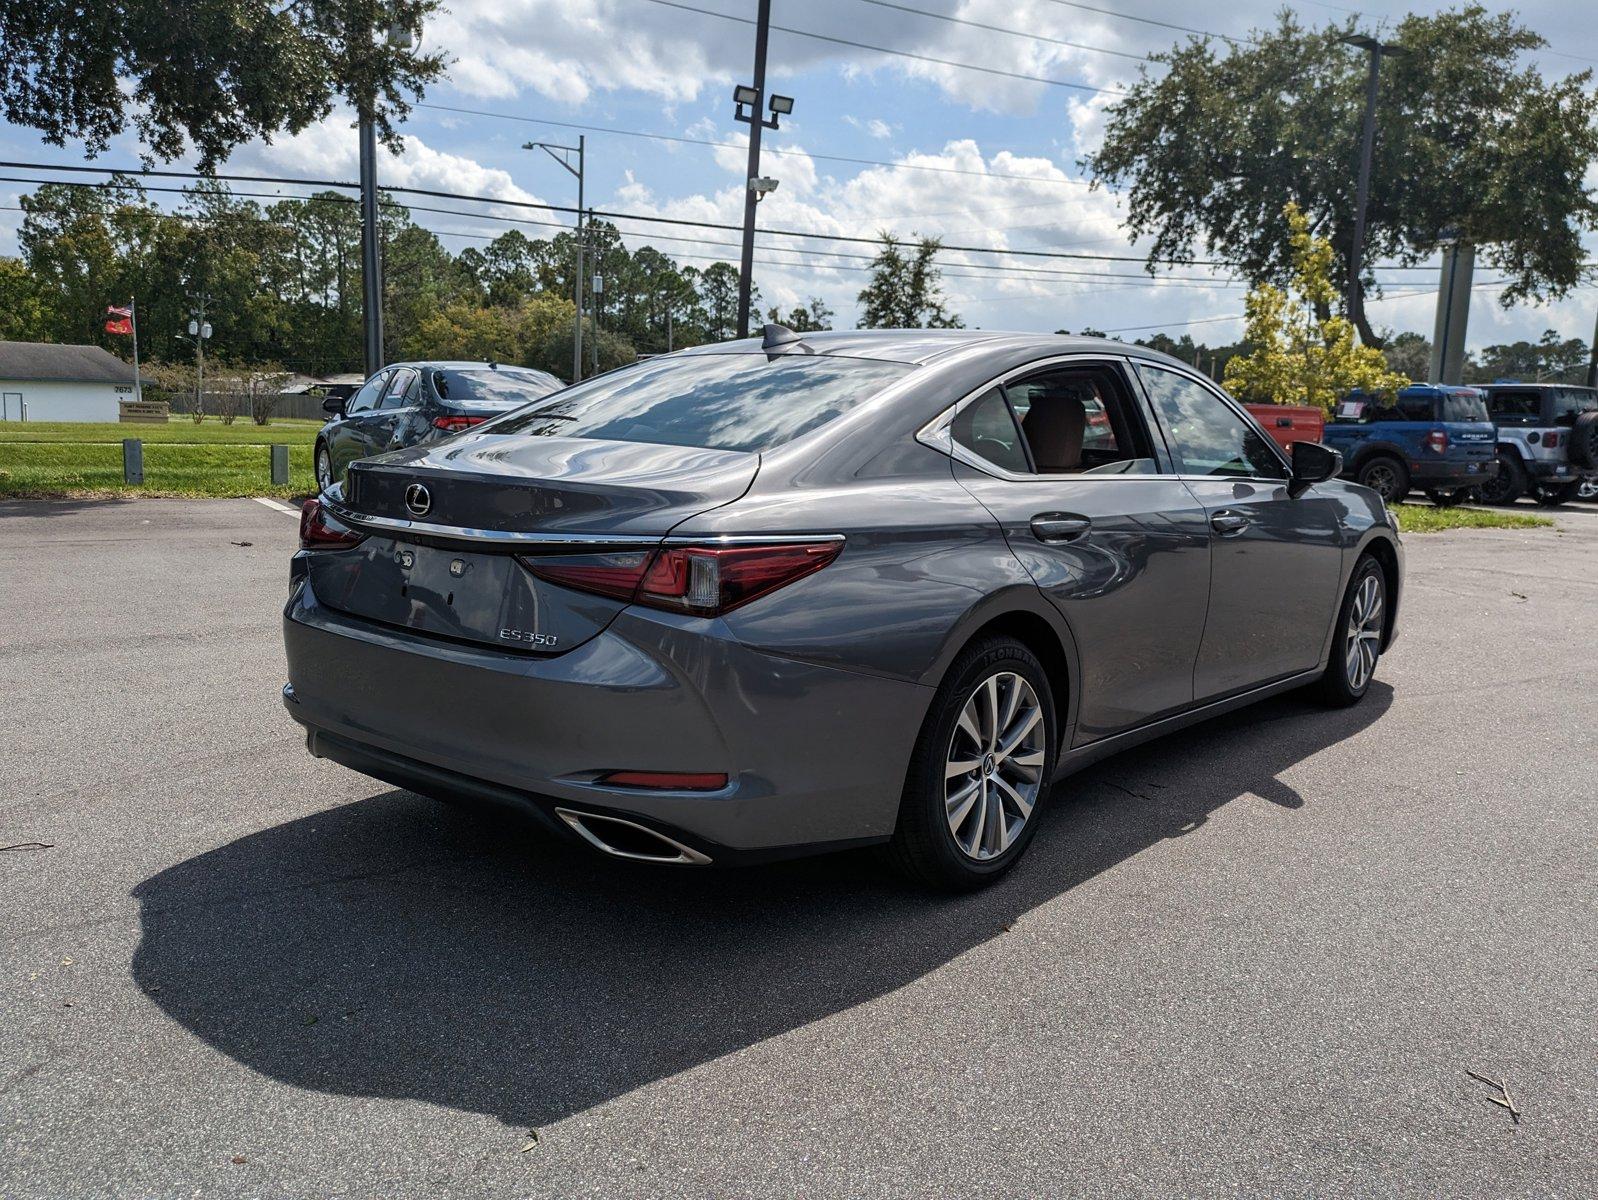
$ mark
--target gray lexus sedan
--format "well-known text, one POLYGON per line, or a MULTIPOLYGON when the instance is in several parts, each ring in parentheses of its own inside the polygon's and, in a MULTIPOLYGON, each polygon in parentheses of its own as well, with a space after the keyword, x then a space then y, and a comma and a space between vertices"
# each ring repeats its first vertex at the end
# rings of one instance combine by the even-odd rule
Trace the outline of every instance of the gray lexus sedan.
POLYGON ((1094 339, 965 331, 793 332, 769 325, 761 338, 681 351, 597 377, 441 441, 353 463, 344 484, 305 504, 284 619, 288 712, 307 729, 310 752, 419 793, 515 806, 560 834, 623 858, 683 864, 730 863, 874 843, 914 878, 945 889, 976 887, 1007 871, 1025 851, 1055 781, 1107 754, 1287 689, 1311 686, 1331 705, 1360 701, 1394 632, 1404 561, 1394 520, 1373 491, 1338 479, 1339 455, 1318 444, 1297 444, 1289 461, 1234 400, 1183 364, 1143 348, 1094 339))

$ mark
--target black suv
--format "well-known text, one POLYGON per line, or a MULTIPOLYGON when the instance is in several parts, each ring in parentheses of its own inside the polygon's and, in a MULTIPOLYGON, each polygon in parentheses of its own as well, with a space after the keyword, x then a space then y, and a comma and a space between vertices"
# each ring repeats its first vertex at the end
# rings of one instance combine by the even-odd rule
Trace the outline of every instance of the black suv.
POLYGON ((1528 493, 1542 505, 1560 505, 1578 497, 1584 482, 1598 477, 1598 389, 1566 384, 1495 383, 1484 387, 1488 412, 1496 428, 1497 476, 1481 485, 1481 497, 1489 503, 1510 504, 1528 493))

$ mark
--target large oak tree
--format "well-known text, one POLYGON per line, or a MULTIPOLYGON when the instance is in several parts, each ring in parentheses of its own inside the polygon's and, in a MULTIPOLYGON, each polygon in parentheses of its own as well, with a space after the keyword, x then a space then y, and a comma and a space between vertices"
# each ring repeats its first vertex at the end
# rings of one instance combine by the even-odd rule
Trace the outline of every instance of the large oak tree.
MULTIPOLYGON (((1250 280, 1285 281, 1292 271, 1282 206, 1294 201, 1335 251, 1339 278, 1347 277, 1368 59, 1365 53, 1337 42, 1352 26, 1307 29, 1284 11, 1277 26, 1229 46, 1196 39, 1153 57, 1163 71, 1147 74, 1110 108, 1102 147, 1083 161, 1098 183, 1125 189, 1130 230, 1150 242, 1150 259, 1190 259, 1202 251, 1232 263, 1250 280)), ((1383 61, 1364 262, 1418 263, 1437 250, 1446 230, 1458 229, 1509 282, 1501 301, 1561 296, 1584 278, 1581 235, 1598 227, 1598 201, 1582 180, 1598 153, 1598 97, 1589 91, 1590 72, 1549 80, 1522 56, 1545 45, 1541 37, 1507 16, 1473 6, 1429 16, 1408 16, 1383 37, 1409 52, 1383 61)), ((1363 308, 1375 281, 1368 267, 1351 316, 1366 343, 1380 345, 1363 308)))
POLYGON ((208 170, 244 141, 298 131, 326 115, 338 98, 375 120, 385 142, 398 149, 395 123, 444 65, 444 57, 396 45, 384 36, 390 28, 418 29, 439 0, 207 0, 189 3, 155 0, 0 0, 0 114, 10 123, 37 129, 52 144, 81 141, 91 156, 104 150, 114 137, 132 128, 150 158, 172 159, 192 148, 208 170))

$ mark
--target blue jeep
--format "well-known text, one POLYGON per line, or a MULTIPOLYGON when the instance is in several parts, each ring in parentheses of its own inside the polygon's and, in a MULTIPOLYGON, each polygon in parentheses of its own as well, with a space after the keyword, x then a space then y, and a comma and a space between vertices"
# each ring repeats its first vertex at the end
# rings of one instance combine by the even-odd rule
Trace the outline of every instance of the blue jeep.
POLYGON ((1353 392, 1340 403, 1321 440, 1343 453, 1345 476, 1377 491, 1389 505, 1401 501, 1413 487, 1419 487, 1438 505, 1452 505, 1471 498, 1474 491, 1497 474, 1496 435, 1480 389, 1436 384, 1416 384, 1398 391, 1396 400, 1353 392))

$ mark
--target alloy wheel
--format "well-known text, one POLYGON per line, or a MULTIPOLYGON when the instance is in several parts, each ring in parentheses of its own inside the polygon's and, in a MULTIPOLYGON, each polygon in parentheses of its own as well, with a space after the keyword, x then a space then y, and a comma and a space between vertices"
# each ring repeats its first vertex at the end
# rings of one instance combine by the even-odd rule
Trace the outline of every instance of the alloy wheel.
POLYGON ((1379 494, 1385 502, 1391 502, 1396 495, 1398 482, 1396 473, 1393 468, 1383 463, 1378 463, 1368 468, 1365 473, 1365 483, 1379 494))
POLYGON ((1345 668, 1350 689, 1356 693, 1362 691, 1372 678, 1378 657, 1383 625, 1384 600, 1382 582, 1375 573, 1366 576, 1359 584, 1351 607, 1345 640, 1345 668))
POLYGON ((317 447, 316 458, 316 476, 319 492, 324 492, 332 485, 330 455, 325 445, 317 447))
POLYGON ((968 858, 984 862, 1002 855, 1012 844, 1031 815, 1043 783, 1047 733, 1042 706, 1031 684, 1016 672, 999 671, 978 684, 964 706, 952 734, 946 758, 946 819, 957 848, 968 858))

